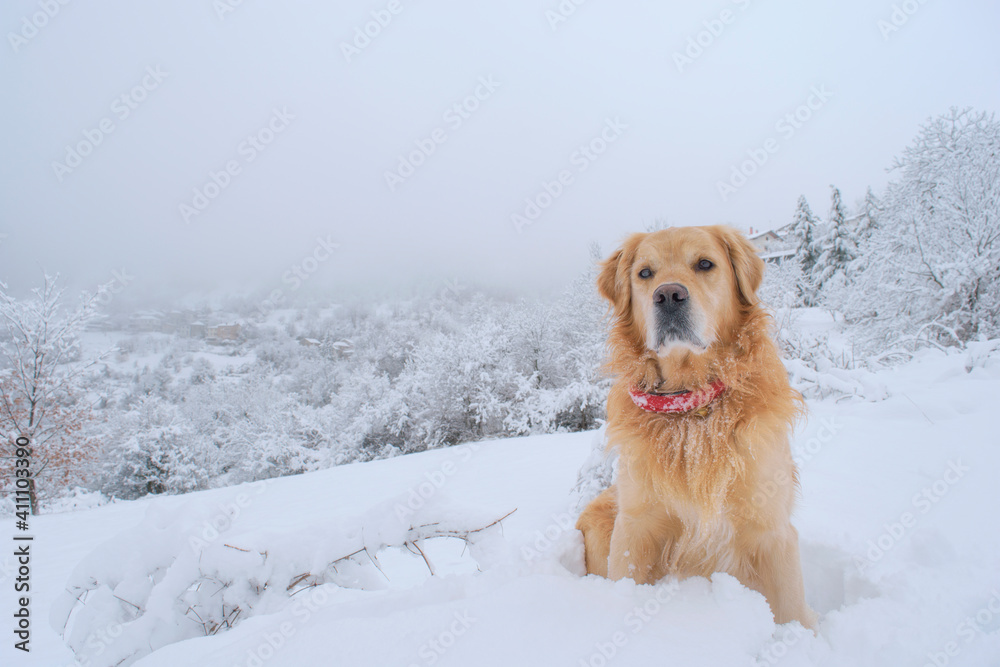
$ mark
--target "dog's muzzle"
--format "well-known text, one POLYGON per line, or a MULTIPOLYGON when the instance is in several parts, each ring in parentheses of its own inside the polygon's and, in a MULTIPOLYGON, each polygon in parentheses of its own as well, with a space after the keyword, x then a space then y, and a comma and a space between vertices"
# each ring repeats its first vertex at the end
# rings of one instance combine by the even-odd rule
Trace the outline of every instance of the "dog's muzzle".
POLYGON ((679 283, 665 283, 656 288, 653 294, 653 299, 656 347, 668 346, 672 343, 685 343, 700 347, 704 346, 694 330, 692 307, 689 291, 685 286, 679 283))

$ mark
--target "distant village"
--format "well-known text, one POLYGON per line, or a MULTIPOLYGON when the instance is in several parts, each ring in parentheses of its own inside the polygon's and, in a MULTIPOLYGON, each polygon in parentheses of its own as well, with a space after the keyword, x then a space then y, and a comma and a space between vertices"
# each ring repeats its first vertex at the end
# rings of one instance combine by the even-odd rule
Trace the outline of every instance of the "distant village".
MULTIPOLYGON (((150 309, 137 311, 127 316, 112 317, 106 316, 97 319, 88 326, 88 330, 100 332, 121 331, 135 334, 156 333, 201 340, 208 344, 221 345, 231 344, 240 340, 241 335, 245 333, 243 324, 231 320, 224 323, 207 324, 204 320, 215 320, 222 319, 205 309, 200 311, 188 310, 178 310, 164 311, 150 309)), ((295 340, 304 347, 325 347, 333 355, 340 358, 351 357, 354 352, 354 343, 351 339, 325 340, 299 335, 295 340)))
POLYGON ((156 310, 142 310, 129 315, 126 319, 107 317, 100 318, 91 323, 90 330, 101 331, 123 330, 134 333, 161 333, 200 339, 211 342, 238 341, 243 326, 239 323, 208 324, 198 317, 205 314, 189 310, 172 310, 167 312, 156 310))

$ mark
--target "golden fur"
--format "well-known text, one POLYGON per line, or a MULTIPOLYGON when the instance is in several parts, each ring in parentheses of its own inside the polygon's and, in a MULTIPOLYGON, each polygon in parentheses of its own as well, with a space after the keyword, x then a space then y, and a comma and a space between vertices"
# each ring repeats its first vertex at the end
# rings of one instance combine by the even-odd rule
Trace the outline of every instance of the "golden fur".
POLYGON ((589 504, 576 524, 584 534, 587 572, 616 579, 627 576, 639 583, 651 583, 668 574, 682 578, 727 572, 766 597, 779 624, 795 620, 812 628, 816 618, 804 601, 797 532, 790 522, 797 486, 797 474, 788 443, 789 429, 802 409, 801 397, 792 389, 769 332, 770 320, 755 297, 765 269, 753 246, 738 231, 724 226, 676 228, 630 236, 619 250, 602 263, 597 283, 600 294, 610 302, 613 316, 607 369, 617 377, 608 399, 608 442, 620 454, 617 482, 589 504), (650 323, 655 320, 653 290, 668 282, 685 286, 698 341, 660 344, 652 338, 650 323), (662 393, 700 388, 719 378, 728 387, 705 415, 649 413, 636 406, 627 392, 631 386, 662 393), (710 270, 698 270, 702 258, 715 264, 710 270), (643 268, 654 274, 643 279, 643 268))

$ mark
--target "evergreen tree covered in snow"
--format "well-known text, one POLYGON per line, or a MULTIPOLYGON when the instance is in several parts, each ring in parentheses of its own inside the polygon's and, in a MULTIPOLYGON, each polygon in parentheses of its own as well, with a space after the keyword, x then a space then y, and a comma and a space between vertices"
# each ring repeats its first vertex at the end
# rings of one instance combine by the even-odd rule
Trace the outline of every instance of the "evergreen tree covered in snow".
POLYGON ((805 196, 799 196, 790 234, 796 243, 796 256, 804 272, 811 273, 818 257, 815 251, 815 240, 817 221, 809 206, 805 196))
POLYGON ((831 186, 832 191, 830 218, 827 231, 816 244, 819 255, 811 273, 817 289, 824 290, 836 277, 840 283, 849 282, 848 267, 858 256, 856 240, 848 225, 840 191, 835 186, 831 186))
POLYGON ((881 209, 881 204, 872 191, 870 186, 866 192, 861 211, 858 224, 855 233, 856 240, 859 247, 867 241, 879 225, 879 217, 881 209))
POLYGON ((799 196, 790 234, 796 245, 795 258, 799 266, 799 277, 795 288, 802 305, 813 305, 815 301, 815 288, 811 282, 812 273, 818 258, 816 250, 816 239, 817 221, 809 206, 805 196, 799 196))

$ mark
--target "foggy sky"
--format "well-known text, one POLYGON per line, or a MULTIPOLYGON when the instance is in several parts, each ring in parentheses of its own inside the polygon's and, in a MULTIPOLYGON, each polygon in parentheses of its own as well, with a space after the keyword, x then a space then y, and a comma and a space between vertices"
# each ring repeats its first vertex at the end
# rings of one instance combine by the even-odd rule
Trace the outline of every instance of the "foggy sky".
POLYGON ((766 229, 789 221, 800 193, 825 216, 831 183, 839 186, 848 205, 888 181, 886 170, 927 118, 953 106, 1000 109, 1000 4, 987 0, 940 2, 742 0, 693 3, 589 0, 556 23, 559 1, 453 2, 280 2, 207 0, 174 2, 9 0, 0 5, 2 91, 0 150, 0 278, 17 291, 40 282, 42 268, 60 273, 76 287, 91 288, 124 273, 130 295, 263 290, 332 287, 388 296, 456 281, 528 293, 561 291, 586 267, 594 240, 607 252, 626 234, 662 219, 677 225, 719 223, 766 229), (729 181, 733 167, 755 157, 764 163, 723 201, 717 183, 729 181), (435 149, 404 179, 385 179, 419 144, 435 149), (526 213, 528 197, 549 206, 518 232, 510 216, 526 213), (355 35, 380 17, 385 24, 367 44, 355 35), (82 144, 96 144, 78 161, 66 152, 82 144))

